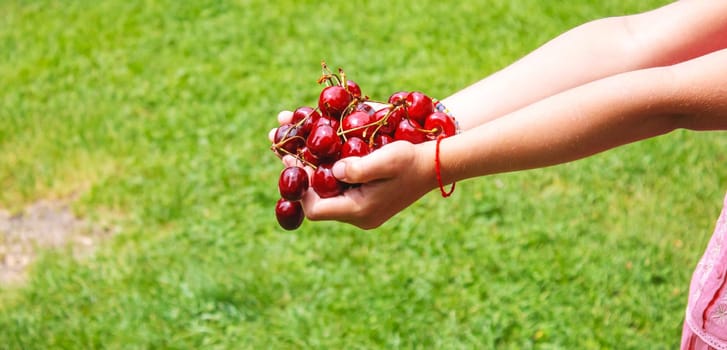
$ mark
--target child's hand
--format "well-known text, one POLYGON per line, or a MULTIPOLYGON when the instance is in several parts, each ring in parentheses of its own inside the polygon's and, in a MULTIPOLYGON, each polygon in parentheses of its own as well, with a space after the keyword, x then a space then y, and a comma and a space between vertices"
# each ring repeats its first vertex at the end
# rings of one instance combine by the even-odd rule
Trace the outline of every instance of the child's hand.
POLYGON ((342 181, 358 185, 345 191, 339 196, 328 198, 321 198, 312 190, 308 190, 302 200, 303 209, 309 220, 334 220, 349 223, 364 229, 369 229, 377 227, 424 195, 436 185, 433 163, 433 151, 432 142, 416 145, 403 141, 397 141, 381 148, 364 157, 351 157, 342 159, 335 163, 332 169, 335 177, 342 181))
MULTIPOLYGON (((306 217, 311 220, 333 220, 349 223, 364 229, 369 229, 377 227, 406 207, 410 205, 436 186, 436 180, 434 172, 434 147, 432 142, 416 145, 403 141, 397 141, 381 148, 364 157, 351 157, 339 160, 332 168, 334 175, 341 181, 357 185, 344 191, 341 195, 329 198, 321 198, 311 189, 307 190, 301 201, 306 217)), ((293 112, 283 111, 278 114, 278 123, 283 124, 290 123, 293 112)), ((293 156, 285 155, 282 160, 285 166, 301 165, 293 156)), ((269 138, 272 143, 276 128, 269 132, 269 138)), ((305 167, 311 177, 313 169, 305 167)))

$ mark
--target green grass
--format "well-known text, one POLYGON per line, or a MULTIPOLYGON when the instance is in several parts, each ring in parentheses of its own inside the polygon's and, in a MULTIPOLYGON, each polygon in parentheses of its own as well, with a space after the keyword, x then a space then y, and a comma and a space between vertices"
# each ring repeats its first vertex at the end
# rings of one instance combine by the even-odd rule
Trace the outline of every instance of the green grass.
POLYGON ((118 234, 102 242, 92 255, 76 259, 63 250, 42 253, 23 286, 0 287, 0 349, 160 348, 331 348, 668 349, 678 345, 689 277, 713 229, 727 181, 724 133, 677 132, 566 165, 461 182, 452 199, 429 195, 376 231, 364 231, 332 222, 307 222, 295 233, 280 231, 273 215, 280 164, 268 149, 267 131, 274 126, 277 111, 315 102, 320 59, 344 68, 370 96, 382 98, 399 89, 420 90, 441 98, 508 64, 564 30, 591 19, 649 9, 666 1, 543 2, 534 0, 465 2, 445 1, 388 2, 236 1, 0 1, 0 207, 18 210, 39 199, 76 197, 74 212, 88 220, 118 227, 118 234))

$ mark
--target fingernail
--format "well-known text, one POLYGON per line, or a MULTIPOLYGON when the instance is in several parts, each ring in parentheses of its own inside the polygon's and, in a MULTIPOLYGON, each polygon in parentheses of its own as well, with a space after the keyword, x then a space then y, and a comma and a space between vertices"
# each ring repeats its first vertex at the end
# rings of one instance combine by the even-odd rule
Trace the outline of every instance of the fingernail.
POLYGON ((333 174, 337 179, 342 180, 345 178, 345 170, 346 166, 345 162, 341 161, 335 163, 331 169, 333 174))

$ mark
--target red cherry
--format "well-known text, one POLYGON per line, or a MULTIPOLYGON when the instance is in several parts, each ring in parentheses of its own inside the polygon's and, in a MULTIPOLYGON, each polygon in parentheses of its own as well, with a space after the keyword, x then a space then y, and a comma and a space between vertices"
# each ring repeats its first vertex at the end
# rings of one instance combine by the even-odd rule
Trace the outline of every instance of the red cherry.
POLYGON ((445 113, 441 112, 435 112, 426 117, 424 128, 425 129, 432 132, 429 134, 431 138, 436 138, 439 134, 444 134, 445 137, 454 135, 456 132, 456 126, 455 121, 452 117, 445 113))
POLYGON ((340 123, 339 119, 330 117, 326 115, 322 115, 318 120, 316 124, 317 125, 325 124, 331 126, 334 130, 338 130, 340 123))
POLYGON ((390 135, 386 134, 378 134, 378 132, 374 138, 374 142, 373 149, 375 150, 395 141, 394 137, 390 135))
POLYGON ((293 230, 299 227, 303 223, 304 215, 300 201, 291 201, 280 198, 277 203, 275 209, 276 218, 280 226, 286 230, 293 230))
POLYGON ((409 93, 410 92, 404 91, 399 91, 389 96, 388 103, 394 105, 399 105, 403 103, 406 99, 406 98, 409 93))
POLYGON ((311 186, 316 193, 322 198, 327 198, 336 196, 342 193, 345 187, 345 184, 334 177, 331 168, 333 164, 331 163, 324 164, 320 164, 314 172, 311 181, 311 186))
POLYGON ((347 89, 351 95, 355 98, 361 98, 362 95, 360 86, 358 84, 351 80, 346 80, 347 89))
POLYGON ((340 151, 341 145, 341 141, 333 127, 327 124, 318 124, 311 132, 306 141, 306 145, 311 153, 319 159, 332 159, 337 157, 340 151))
POLYGON ((274 143, 277 148, 275 149, 276 153, 283 155, 287 153, 282 152, 278 149, 282 149, 292 154, 296 154, 300 148, 305 145, 305 138, 300 135, 300 128, 290 124, 284 124, 277 128, 274 138, 274 143))
POLYGON ((297 201, 301 199, 304 193, 309 188, 309 181, 307 173, 303 168, 296 166, 290 166, 283 170, 280 175, 278 185, 281 197, 287 200, 293 201, 297 201))
POLYGON ((306 120, 300 124, 301 136, 309 134, 313 127, 318 121, 320 115, 317 111, 310 107, 304 106, 296 109, 293 114, 291 122, 292 124, 296 124, 303 120, 306 120))
POLYGON ((403 140, 415 144, 421 143, 427 140, 427 135, 421 130, 421 126, 414 120, 403 119, 399 124, 395 132, 394 138, 397 140, 403 140))
POLYGON ((430 114, 434 112, 434 108, 433 104, 432 99, 423 93, 415 91, 408 94, 406 98, 407 106, 407 111, 409 118, 414 120, 421 125, 424 123, 426 117, 430 114))
POLYGON ((357 137, 352 137, 347 139, 347 140, 342 146, 340 157, 344 158, 352 156, 364 156, 370 153, 369 145, 362 139, 357 137))
POLYGON ((334 118, 340 118, 341 115, 352 101, 352 96, 343 86, 332 85, 334 86, 329 86, 323 89, 319 96, 318 105, 319 109, 324 115, 328 115, 334 118))
POLYGON ((386 120, 382 123, 380 128, 378 129, 377 134, 382 134, 393 135, 399 123, 404 117, 404 108, 397 107, 390 113, 388 112, 392 109, 389 107, 385 107, 378 110, 374 115, 374 121, 377 122, 381 121, 386 116, 386 120))
POLYGON ((355 137, 366 138, 370 136, 370 128, 365 126, 372 123, 372 116, 365 112, 359 111, 350 114, 344 117, 341 123, 341 127, 347 138, 348 137, 355 137))
POLYGON ((316 166, 320 164, 320 160, 314 155, 311 153, 307 146, 305 146, 299 150, 299 154, 302 159, 307 163, 312 166, 316 166))

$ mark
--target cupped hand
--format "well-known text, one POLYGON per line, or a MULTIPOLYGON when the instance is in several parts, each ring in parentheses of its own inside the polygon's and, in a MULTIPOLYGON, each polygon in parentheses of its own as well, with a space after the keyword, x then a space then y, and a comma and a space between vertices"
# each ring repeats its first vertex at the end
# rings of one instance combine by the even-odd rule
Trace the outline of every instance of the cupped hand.
POLYGON ((397 141, 381 148, 364 157, 351 157, 342 159, 335 163, 332 169, 335 177, 341 181, 358 185, 344 191, 341 195, 329 198, 321 198, 310 188, 303 197, 302 204, 306 217, 311 220, 333 220, 348 223, 363 229, 376 228, 413 203, 436 186, 433 162, 433 148, 431 142, 417 145, 404 141, 397 141))
MULTIPOLYGON (((434 142, 428 142, 416 145, 404 141, 398 141, 387 145, 363 157, 349 157, 337 161, 332 168, 334 176, 339 180, 356 186, 349 188, 340 195, 328 198, 320 198, 312 188, 307 190, 301 201, 306 218, 313 221, 330 220, 348 223, 363 229, 376 228, 420 198, 436 186, 436 180, 434 172, 434 142)), ((292 111, 283 111, 278 114, 278 122, 282 125, 290 122, 292 118, 292 111)), ((286 155, 281 159, 285 166, 302 165, 294 156, 286 155)), ((272 129, 268 136, 272 143, 276 129, 272 129)), ((312 168, 305 166, 307 172, 312 176, 312 168)))

